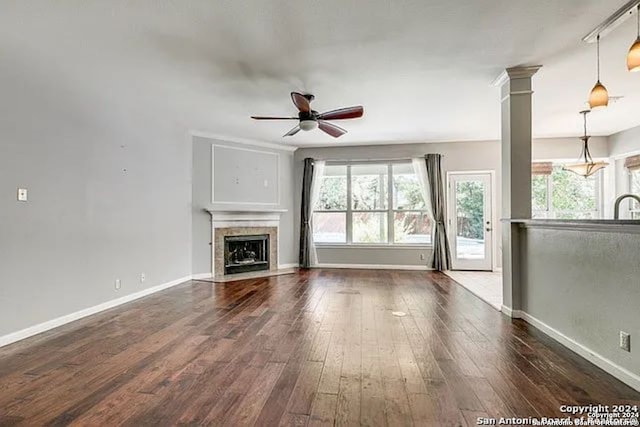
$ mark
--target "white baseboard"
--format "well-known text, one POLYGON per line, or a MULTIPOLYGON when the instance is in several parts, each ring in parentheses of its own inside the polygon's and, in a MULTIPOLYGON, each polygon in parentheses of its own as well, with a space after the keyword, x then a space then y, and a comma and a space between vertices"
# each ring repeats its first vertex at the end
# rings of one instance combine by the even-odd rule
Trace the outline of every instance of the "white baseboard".
POLYGON ((343 269, 363 269, 386 270, 399 270, 426 271, 433 269, 425 265, 396 265, 374 264, 330 264, 320 263, 312 266, 312 268, 320 268, 343 269))
POLYGON ((0 337, 0 347, 5 346, 24 339, 66 324, 118 306, 186 282, 192 279, 191 275, 184 277, 130 294, 72 313, 20 330, 0 337))
POLYGON ((205 273, 193 274, 191 277, 192 280, 199 280, 206 279, 210 279, 213 277, 212 273, 208 272, 210 273, 205 273))
POLYGON ((278 264, 278 269, 280 270, 285 269, 298 268, 300 264, 296 263, 289 263, 287 264, 278 264))
POLYGON ((502 305, 501 310, 501 312, 505 314, 507 316, 513 318, 522 318, 522 313, 524 313, 520 310, 513 310, 509 307, 504 305, 502 305))
POLYGON ((520 310, 513 310, 503 305, 502 310, 505 314, 513 318, 520 318, 566 347, 618 379, 636 390, 640 391, 640 376, 620 366, 608 359, 595 352, 529 314, 520 310))

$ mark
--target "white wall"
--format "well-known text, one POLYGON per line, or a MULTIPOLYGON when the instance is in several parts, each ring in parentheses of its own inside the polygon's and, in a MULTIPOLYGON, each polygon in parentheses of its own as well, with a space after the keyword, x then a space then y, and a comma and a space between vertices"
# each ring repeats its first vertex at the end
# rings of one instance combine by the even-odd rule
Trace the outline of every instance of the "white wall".
POLYGON ((279 264, 297 264, 297 246, 294 242, 293 217, 295 209, 293 198, 293 152, 289 151, 237 143, 196 136, 193 140, 192 161, 192 268, 193 274, 202 274, 211 273, 211 217, 204 209, 209 208, 230 210, 283 209, 288 211, 281 216, 281 226, 279 230, 279 264), (212 152, 215 148, 214 160, 216 167, 212 167, 212 152), (214 199, 212 201, 212 181, 215 186, 214 199))

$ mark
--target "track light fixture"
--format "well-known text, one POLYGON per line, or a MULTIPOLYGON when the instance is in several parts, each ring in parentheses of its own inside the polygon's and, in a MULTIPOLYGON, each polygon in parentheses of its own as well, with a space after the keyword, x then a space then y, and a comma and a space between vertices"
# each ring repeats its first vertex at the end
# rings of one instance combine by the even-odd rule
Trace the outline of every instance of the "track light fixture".
POLYGON ((640 3, 637 7, 637 38, 631 47, 628 53, 627 58, 627 67, 629 71, 634 72, 640 72, 640 3))

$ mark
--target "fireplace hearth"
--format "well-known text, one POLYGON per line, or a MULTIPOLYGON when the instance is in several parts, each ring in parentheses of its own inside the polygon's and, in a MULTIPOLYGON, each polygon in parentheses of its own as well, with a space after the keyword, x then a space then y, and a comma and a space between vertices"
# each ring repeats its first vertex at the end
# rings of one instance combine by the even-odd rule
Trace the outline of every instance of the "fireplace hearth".
POLYGON ((269 247, 269 233, 262 235, 250 235, 228 236, 224 236, 224 261, 225 275, 256 271, 266 270, 270 270, 269 247))

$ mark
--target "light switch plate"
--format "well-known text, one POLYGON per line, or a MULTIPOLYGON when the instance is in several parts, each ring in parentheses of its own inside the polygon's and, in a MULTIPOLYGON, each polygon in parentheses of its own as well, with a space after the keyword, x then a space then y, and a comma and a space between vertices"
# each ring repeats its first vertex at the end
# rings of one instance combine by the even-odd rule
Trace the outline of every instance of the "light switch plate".
POLYGON ((18 188, 17 193, 17 200, 23 202, 27 202, 28 200, 28 190, 24 188, 18 188))

